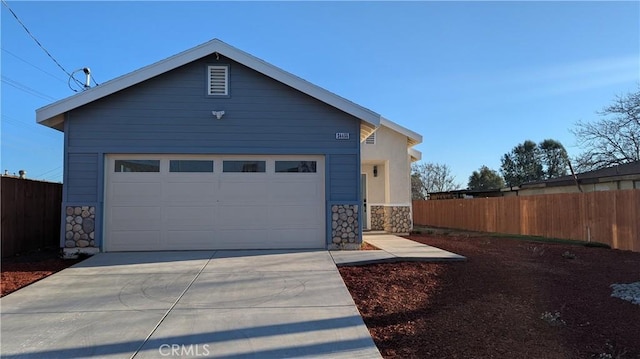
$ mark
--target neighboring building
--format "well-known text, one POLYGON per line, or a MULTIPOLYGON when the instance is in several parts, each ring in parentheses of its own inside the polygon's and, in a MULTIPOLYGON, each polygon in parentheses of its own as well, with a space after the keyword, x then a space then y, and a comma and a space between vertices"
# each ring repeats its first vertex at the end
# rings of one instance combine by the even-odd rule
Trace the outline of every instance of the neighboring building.
POLYGON ((411 229, 410 161, 420 159, 420 153, 410 147, 422 141, 421 136, 381 117, 377 114, 222 42, 216 39, 37 110, 37 122, 64 132, 63 226, 61 244, 67 252, 158 250, 310 248, 359 249, 363 229, 381 227, 368 224, 381 222, 387 231, 406 232, 411 229), (382 209, 382 214, 363 213, 362 192, 369 204, 382 209), (375 133, 375 144, 368 145, 366 139, 375 133))
POLYGON ((411 197, 411 163, 421 159, 421 153, 411 147, 423 141, 421 135, 381 117, 381 126, 361 144, 362 180, 361 187, 365 213, 363 227, 372 230, 382 230, 395 233, 409 233, 412 228, 411 197))
POLYGON ((433 200, 456 199, 486 198, 491 197, 502 197, 503 193, 500 189, 490 190, 479 190, 461 189, 459 190, 455 190, 443 192, 434 192, 428 194, 428 199, 433 200))
POLYGON ((10 174, 8 170, 5 170, 3 176, 4 177, 11 177, 15 178, 26 179, 27 173, 25 170, 19 170, 18 175, 14 174, 16 173, 10 174))
POLYGON ((434 200, 470 198, 477 198, 517 196, 524 196, 544 194, 571 193, 586 192, 633 189, 640 189, 640 161, 634 162, 597 170, 576 174, 576 178, 570 175, 547 180, 526 183, 519 186, 510 187, 494 190, 472 190, 466 189, 441 192, 429 193, 429 199, 434 200))
POLYGON ((518 196, 522 196, 542 194, 567 193, 575 193, 580 192, 580 188, 584 192, 635 189, 640 189, 640 161, 629 163, 587 172, 576 174, 577 180, 571 175, 547 180, 526 183, 520 186, 516 191, 518 196))

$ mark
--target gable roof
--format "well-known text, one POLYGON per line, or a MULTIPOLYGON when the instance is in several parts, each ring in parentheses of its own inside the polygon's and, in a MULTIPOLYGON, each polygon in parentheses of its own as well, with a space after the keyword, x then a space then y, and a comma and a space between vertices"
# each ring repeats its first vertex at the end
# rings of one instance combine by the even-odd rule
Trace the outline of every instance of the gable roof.
POLYGON ((373 132, 380 124, 380 115, 376 113, 281 69, 247 53, 225 43, 218 39, 215 39, 150 65, 111 80, 100 85, 61 100, 36 110, 36 121, 40 124, 63 131, 64 114, 69 111, 172 70, 209 55, 218 53, 315 98, 347 113, 361 120, 361 141, 373 132))
MULTIPOLYGON (((630 177, 636 177, 640 176, 640 161, 637 161, 628 163, 586 172, 576 174, 579 183, 582 184, 596 183, 612 181, 623 179, 630 177)), ((576 185, 573 176, 569 175, 542 181, 537 181, 525 183, 520 186, 520 188, 529 188, 548 187, 559 186, 576 185)))
POLYGON ((417 133, 406 128, 402 126, 383 117, 381 117, 380 122, 381 125, 391 129, 407 137, 408 146, 411 147, 417 144, 422 143, 422 136, 417 133))

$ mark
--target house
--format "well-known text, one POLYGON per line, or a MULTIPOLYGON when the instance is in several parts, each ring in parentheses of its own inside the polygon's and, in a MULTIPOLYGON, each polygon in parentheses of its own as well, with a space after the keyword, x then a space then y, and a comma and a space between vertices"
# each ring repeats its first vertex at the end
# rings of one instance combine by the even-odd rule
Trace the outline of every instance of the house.
POLYGON ((382 116, 380 125, 376 131, 365 139, 361 145, 362 180, 361 185, 364 214, 363 223, 363 228, 378 231, 382 230, 392 233, 407 233, 411 231, 412 227, 411 198, 411 182, 410 177, 411 163, 421 159, 421 153, 412 147, 422 142, 422 136, 383 117, 382 116))
POLYGON ((459 190, 454 190, 442 192, 432 192, 428 194, 428 199, 433 200, 460 199, 486 198, 493 197, 503 197, 503 192, 499 189, 472 190, 470 189, 461 189, 459 190))
POLYGON ((390 121, 373 112, 214 38, 208 42, 37 110, 36 122, 64 132, 64 173, 61 245, 67 253, 109 251, 305 248, 356 249, 361 245, 363 229, 382 229, 394 232, 406 232, 411 229, 410 162, 420 158, 420 153, 411 147, 421 142, 421 136, 390 121))
POLYGON ((530 182, 523 184, 516 190, 511 190, 509 194, 505 193, 505 195, 513 195, 513 191, 519 196, 523 196, 543 194, 568 193, 603 191, 633 189, 640 189, 640 161, 636 161, 628 163, 591 171, 576 174, 576 179, 572 175, 541 181, 530 182))

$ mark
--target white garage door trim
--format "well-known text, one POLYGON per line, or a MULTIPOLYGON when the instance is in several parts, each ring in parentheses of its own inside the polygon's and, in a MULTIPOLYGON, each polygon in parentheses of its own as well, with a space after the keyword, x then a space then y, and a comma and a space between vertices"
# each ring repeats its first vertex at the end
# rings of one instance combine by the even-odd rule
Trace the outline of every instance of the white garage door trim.
MULTIPOLYGON (((111 251, 235 249, 313 248, 325 248, 325 189, 324 156, 312 155, 147 155, 107 155, 105 162, 105 202, 104 251, 111 251), (213 172, 169 172, 171 160, 213 161, 213 172), (264 161, 264 172, 243 172, 235 173, 223 172, 224 161, 264 161), (118 162, 120 171, 126 171, 127 160, 157 160, 159 164, 158 172, 116 172, 116 161, 126 161, 118 162), (286 173, 276 172, 276 161, 315 161, 315 172, 306 172, 309 168, 300 166, 296 169, 303 172, 286 173)), ((208 162, 199 162, 200 170, 208 170, 208 162)))

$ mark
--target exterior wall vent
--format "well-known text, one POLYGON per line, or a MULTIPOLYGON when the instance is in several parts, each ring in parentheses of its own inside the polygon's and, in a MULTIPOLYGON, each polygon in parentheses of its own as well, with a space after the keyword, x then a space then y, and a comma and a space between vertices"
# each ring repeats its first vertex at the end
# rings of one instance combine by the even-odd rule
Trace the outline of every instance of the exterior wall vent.
POLYGON ((228 66, 208 66, 208 95, 215 96, 228 96, 228 66))
POLYGON ((374 133, 367 137, 364 144, 373 145, 376 143, 376 134, 374 131, 374 133))

